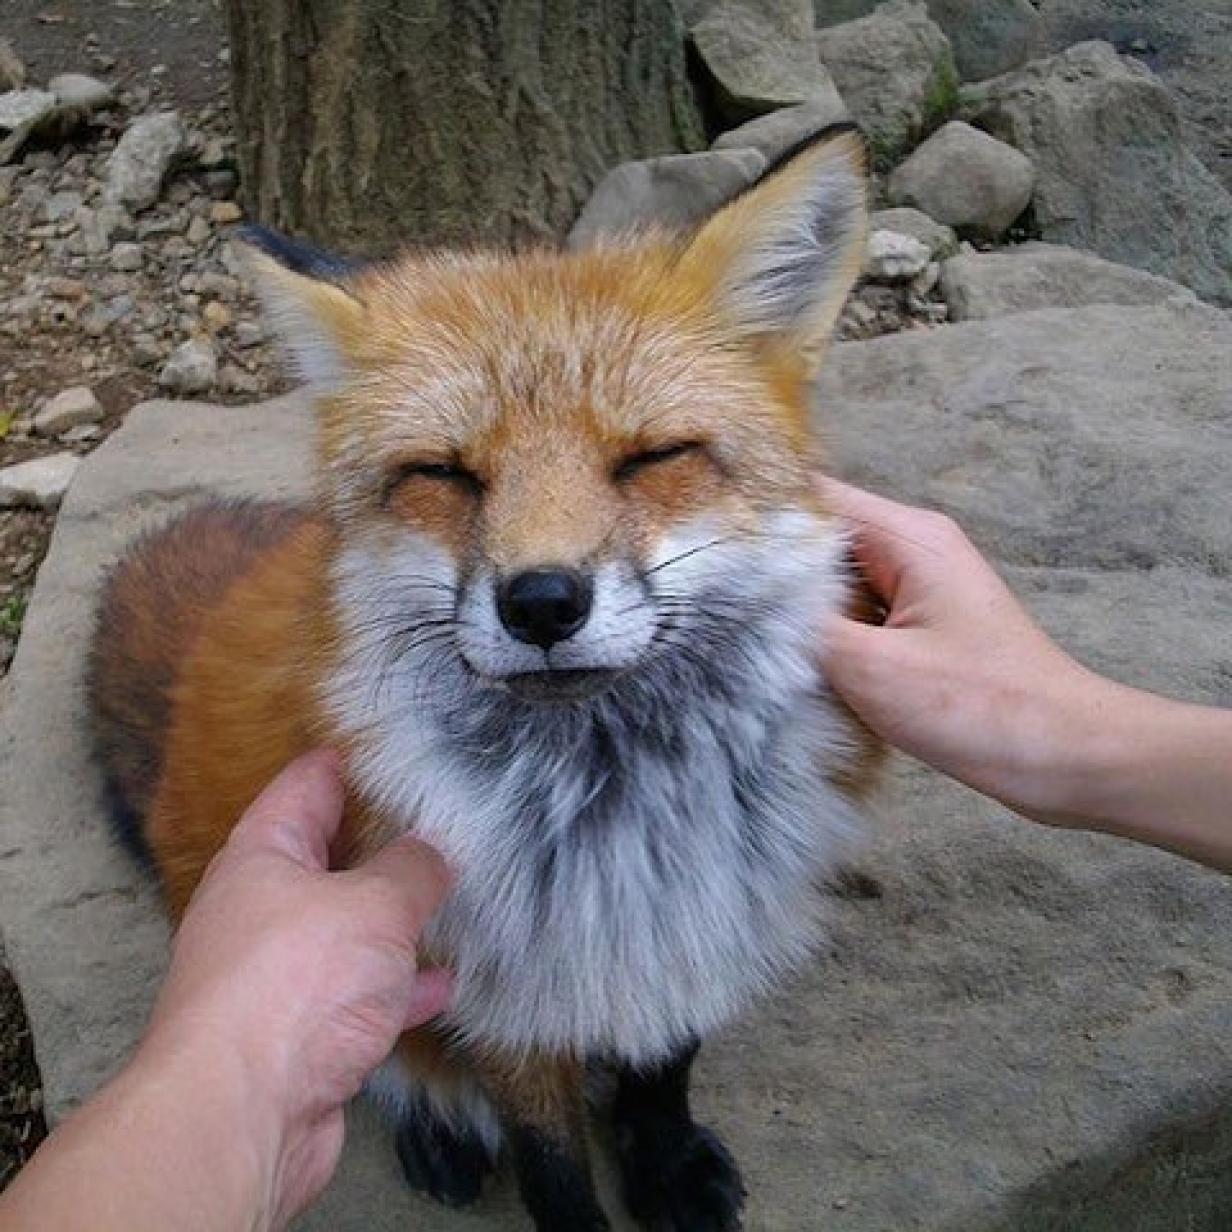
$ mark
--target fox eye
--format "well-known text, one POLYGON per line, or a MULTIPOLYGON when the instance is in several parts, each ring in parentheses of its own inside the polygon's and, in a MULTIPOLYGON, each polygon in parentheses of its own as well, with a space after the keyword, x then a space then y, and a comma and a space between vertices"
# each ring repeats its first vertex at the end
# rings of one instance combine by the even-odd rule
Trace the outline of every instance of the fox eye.
POLYGON ((481 493, 484 486, 479 477, 469 470, 457 464, 434 462, 419 462, 408 464, 398 468, 390 475, 385 487, 384 494, 387 500, 396 489, 409 479, 418 478, 455 485, 473 494, 481 493))
POLYGON ((702 450, 701 442, 687 441, 644 451, 628 456, 616 466, 612 475, 619 483, 632 478, 647 469, 702 450))

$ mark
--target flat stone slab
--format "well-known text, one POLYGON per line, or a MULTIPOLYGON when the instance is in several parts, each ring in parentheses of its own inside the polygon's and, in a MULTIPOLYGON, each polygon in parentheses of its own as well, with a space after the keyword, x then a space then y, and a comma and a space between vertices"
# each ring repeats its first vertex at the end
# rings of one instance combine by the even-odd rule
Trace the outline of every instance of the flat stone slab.
MULTIPOLYGON (((1163 854, 1106 839, 1032 827, 938 776, 905 762, 895 765, 851 890, 833 904, 833 943, 796 985, 712 1043, 701 1060, 696 1103, 742 1161, 750 1192, 748 1232, 835 1232, 1224 1227, 1232 1196, 1232 882, 1163 854)), ((1232 326, 1216 310, 1171 305, 1036 313, 835 347, 820 397, 843 473, 960 514, 1051 631, 1091 665, 1131 682, 1199 700, 1232 704, 1231 535, 1226 477, 1232 467, 1232 326)), ((113 1071, 137 1038, 164 963, 167 932, 150 885, 108 839, 81 732, 81 667, 100 573, 134 534, 205 494, 304 492, 310 425, 306 408, 294 398, 242 409, 162 402, 142 407, 84 466, 66 498, 0 710, 0 923, 26 997, 53 1118, 61 1116, 113 1071)), ((302 1227, 320 1232, 527 1230, 506 1177, 472 1214, 441 1211, 404 1191, 388 1134, 370 1111, 357 1109, 341 1175, 302 1227)))

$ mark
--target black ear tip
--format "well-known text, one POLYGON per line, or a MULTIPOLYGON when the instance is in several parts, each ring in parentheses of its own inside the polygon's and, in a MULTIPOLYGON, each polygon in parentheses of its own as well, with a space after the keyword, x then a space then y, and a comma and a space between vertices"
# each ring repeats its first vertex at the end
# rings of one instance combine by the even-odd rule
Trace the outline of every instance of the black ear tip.
POLYGON ((361 263, 285 236, 269 227, 257 224, 248 224, 236 230, 236 238, 264 254, 294 273, 325 281, 339 281, 359 271, 361 263))
POLYGON ((869 145, 866 137, 858 125, 850 121, 842 121, 829 124, 806 135, 774 158, 761 173, 761 180, 787 165, 804 152, 818 146, 827 144, 841 137, 853 138, 860 148, 867 167, 869 155, 869 145))

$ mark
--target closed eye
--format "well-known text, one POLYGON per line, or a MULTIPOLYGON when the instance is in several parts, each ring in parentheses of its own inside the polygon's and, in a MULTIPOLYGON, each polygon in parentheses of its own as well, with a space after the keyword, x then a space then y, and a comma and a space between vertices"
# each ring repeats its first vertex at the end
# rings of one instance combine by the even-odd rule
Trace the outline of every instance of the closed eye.
POLYGON ((437 462, 417 462, 398 467, 389 477, 385 486, 385 495, 387 499, 403 482, 416 478, 459 486, 476 495, 483 491, 484 485, 481 479, 473 472, 457 464, 437 462))
POLYGON ((633 454, 621 461, 614 469, 613 476, 619 483, 628 480, 645 470, 700 451, 704 448, 700 442, 686 441, 633 454))

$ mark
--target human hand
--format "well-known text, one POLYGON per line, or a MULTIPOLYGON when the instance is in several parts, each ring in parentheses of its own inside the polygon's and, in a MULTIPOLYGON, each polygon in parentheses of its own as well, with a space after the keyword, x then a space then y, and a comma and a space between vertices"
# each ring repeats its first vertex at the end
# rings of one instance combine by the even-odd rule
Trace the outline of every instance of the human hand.
POLYGON ((170 971, 134 1067, 182 1084, 193 1077, 216 1090, 236 1083, 251 1149, 270 1192, 264 1197, 273 1226, 281 1226, 321 1191, 337 1164, 344 1136, 342 1106, 390 1051, 399 1033, 444 1010, 451 988, 442 971, 416 971, 416 940, 447 892, 451 880, 440 854, 415 838, 401 837, 354 871, 328 872, 328 850, 341 818, 343 798, 336 756, 320 750, 290 765, 253 804, 210 866, 177 931, 170 971))
POLYGON ((866 581, 889 611, 883 627, 834 616, 823 632, 823 664, 831 685, 874 732, 909 754, 1038 820, 1065 821, 1067 783, 1061 769, 1107 693, 1107 683, 1072 660, 1040 630, 958 525, 945 515, 903 505, 841 483, 827 480, 823 489, 832 511, 852 524, 854 555, 866 581))

